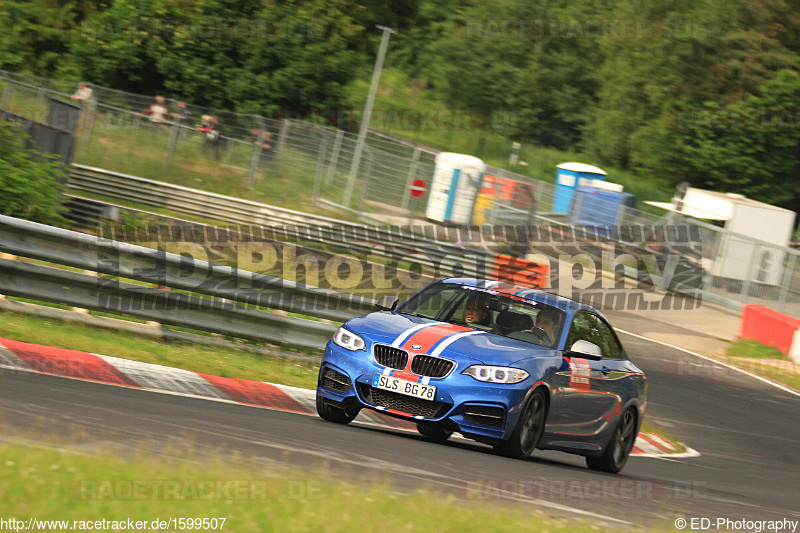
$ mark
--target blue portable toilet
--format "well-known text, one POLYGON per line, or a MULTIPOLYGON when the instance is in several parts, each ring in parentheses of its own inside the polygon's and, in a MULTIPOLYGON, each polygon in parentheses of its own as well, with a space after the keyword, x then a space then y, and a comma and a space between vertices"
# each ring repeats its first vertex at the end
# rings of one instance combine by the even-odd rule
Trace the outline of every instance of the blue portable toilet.
POLYGON ((625 207, 634 207, 635 195, 619 190, 611 190, 607 188, 583 187, 576 187, 570 218, 570 223, 574 225, 617 225, 621 223, 625 207))
POLYGON ((587 186, 594 180, 605 180, 608 173, 597 167, 587 164, 572 162, 557 165, 557 172, 555 189, 552 212, 557 213, 570 213, 572 204, 575 194, 575 188, 587 186))

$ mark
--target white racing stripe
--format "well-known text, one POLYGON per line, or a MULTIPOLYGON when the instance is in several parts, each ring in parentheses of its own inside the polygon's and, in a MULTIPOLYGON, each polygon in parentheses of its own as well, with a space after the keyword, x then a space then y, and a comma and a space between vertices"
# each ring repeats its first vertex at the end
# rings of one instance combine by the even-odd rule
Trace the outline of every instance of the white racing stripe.
POLYGON ((487 332, 481 331, 468 331, 451 335, 445 338, 430 355, 436 357, 437 357, 449 346, 454 342, 464 337, 472 335, 485 333, 487 332))
POLYGON ((708 356, 671 344, 661 341, 623 330, 615 328, 615 331, 658 344, 689 354, 743 374, 748 376, 798 397, 800 397, 800 392, 776 382, 753 373, 712 357, 708 356))
POLYGON ((392 343, 391 347, 399 348, 411 335, 420 330, 429 327, 443 325, 448 324, 445 322, 441 322, 437 321, 437 322, 422 324, 417 325, 410 328, 404 332, 392 343))

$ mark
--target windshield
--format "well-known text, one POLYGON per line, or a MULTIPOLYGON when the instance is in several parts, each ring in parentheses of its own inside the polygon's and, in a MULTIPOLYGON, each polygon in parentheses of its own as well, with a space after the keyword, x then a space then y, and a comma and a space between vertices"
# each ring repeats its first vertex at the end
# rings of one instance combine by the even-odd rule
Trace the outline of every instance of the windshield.
POLYGON ((429 287, 416 295, 398 309, 398 313, 466 326, 542 346, 553 347, 560 337, 564 321, 565 313, 558 308, 539 302, 533 302, 509 295, 504 295, 491 290, 446 283, 440 283, 429 287))

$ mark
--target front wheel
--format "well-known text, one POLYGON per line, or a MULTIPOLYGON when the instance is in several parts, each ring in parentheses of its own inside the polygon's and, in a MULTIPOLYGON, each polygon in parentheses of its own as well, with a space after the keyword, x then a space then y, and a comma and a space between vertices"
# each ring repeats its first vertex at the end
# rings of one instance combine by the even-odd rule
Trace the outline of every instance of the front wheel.
POLYGON ((615 430, 611 440, 602 455, 598 457, 587 457, 586 462, 589 469, 613 473, 618 473, 624 466, 629 456, 634 444, 636 436, 636 418, 633 408, 629 408, 622 416, 615 430))
POLYGON ((334 406, 326 402, 322 396, 318 395, 316 397, 316 406, 319 416, 326 421, 342 424, 348 424, 357 416, 360 409, 347 409, 334 406))
POLYGON ((544 431, 547 409, 547 404, 545 396, 541 389, 537 389, 526 404, 514 430, 509 439, 496 446, 496 451, 513 458, 522 459, 529 457, 535 449, 544 431))

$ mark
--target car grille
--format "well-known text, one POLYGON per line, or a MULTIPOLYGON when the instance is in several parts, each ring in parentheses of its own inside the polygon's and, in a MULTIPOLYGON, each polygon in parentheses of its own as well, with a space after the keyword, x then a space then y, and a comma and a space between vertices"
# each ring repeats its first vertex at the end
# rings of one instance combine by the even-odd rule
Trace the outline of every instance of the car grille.
POLYGON ((504 424, 505 413, 502 407, 493 406, 467 405, 462 408, 462 415, 464 419, 471 423, 484 426, 498 428, 502 428, 504 424))
POLYGON ((380 365, 400 370, 405 369, 408 361, 408 354, 406 351, 386 345, 378 344, 373 345, 373 354, 376 362, 380 365))
POLYGON ((351 381, 347 376, 331 368, 325 367, 322 378, 322 386, 340 392, 345 392, 349 390, 351 386, 351 381))
POLYGON ((435 401, 430 401, 375 388, 365 384, 359 383, 357 385, 360 393, 367 403, 374 405, 407 413, 416 416, 421 416, 425 418, 438 418, 444 415, 450 409, 451 404, 435 401))
POLYGON ((414 356, 411 365, 411 371, 418 375, 436 378, 441 378, 449 374, 456 364, 452 361, 437 357, 422 354, 414 356))

